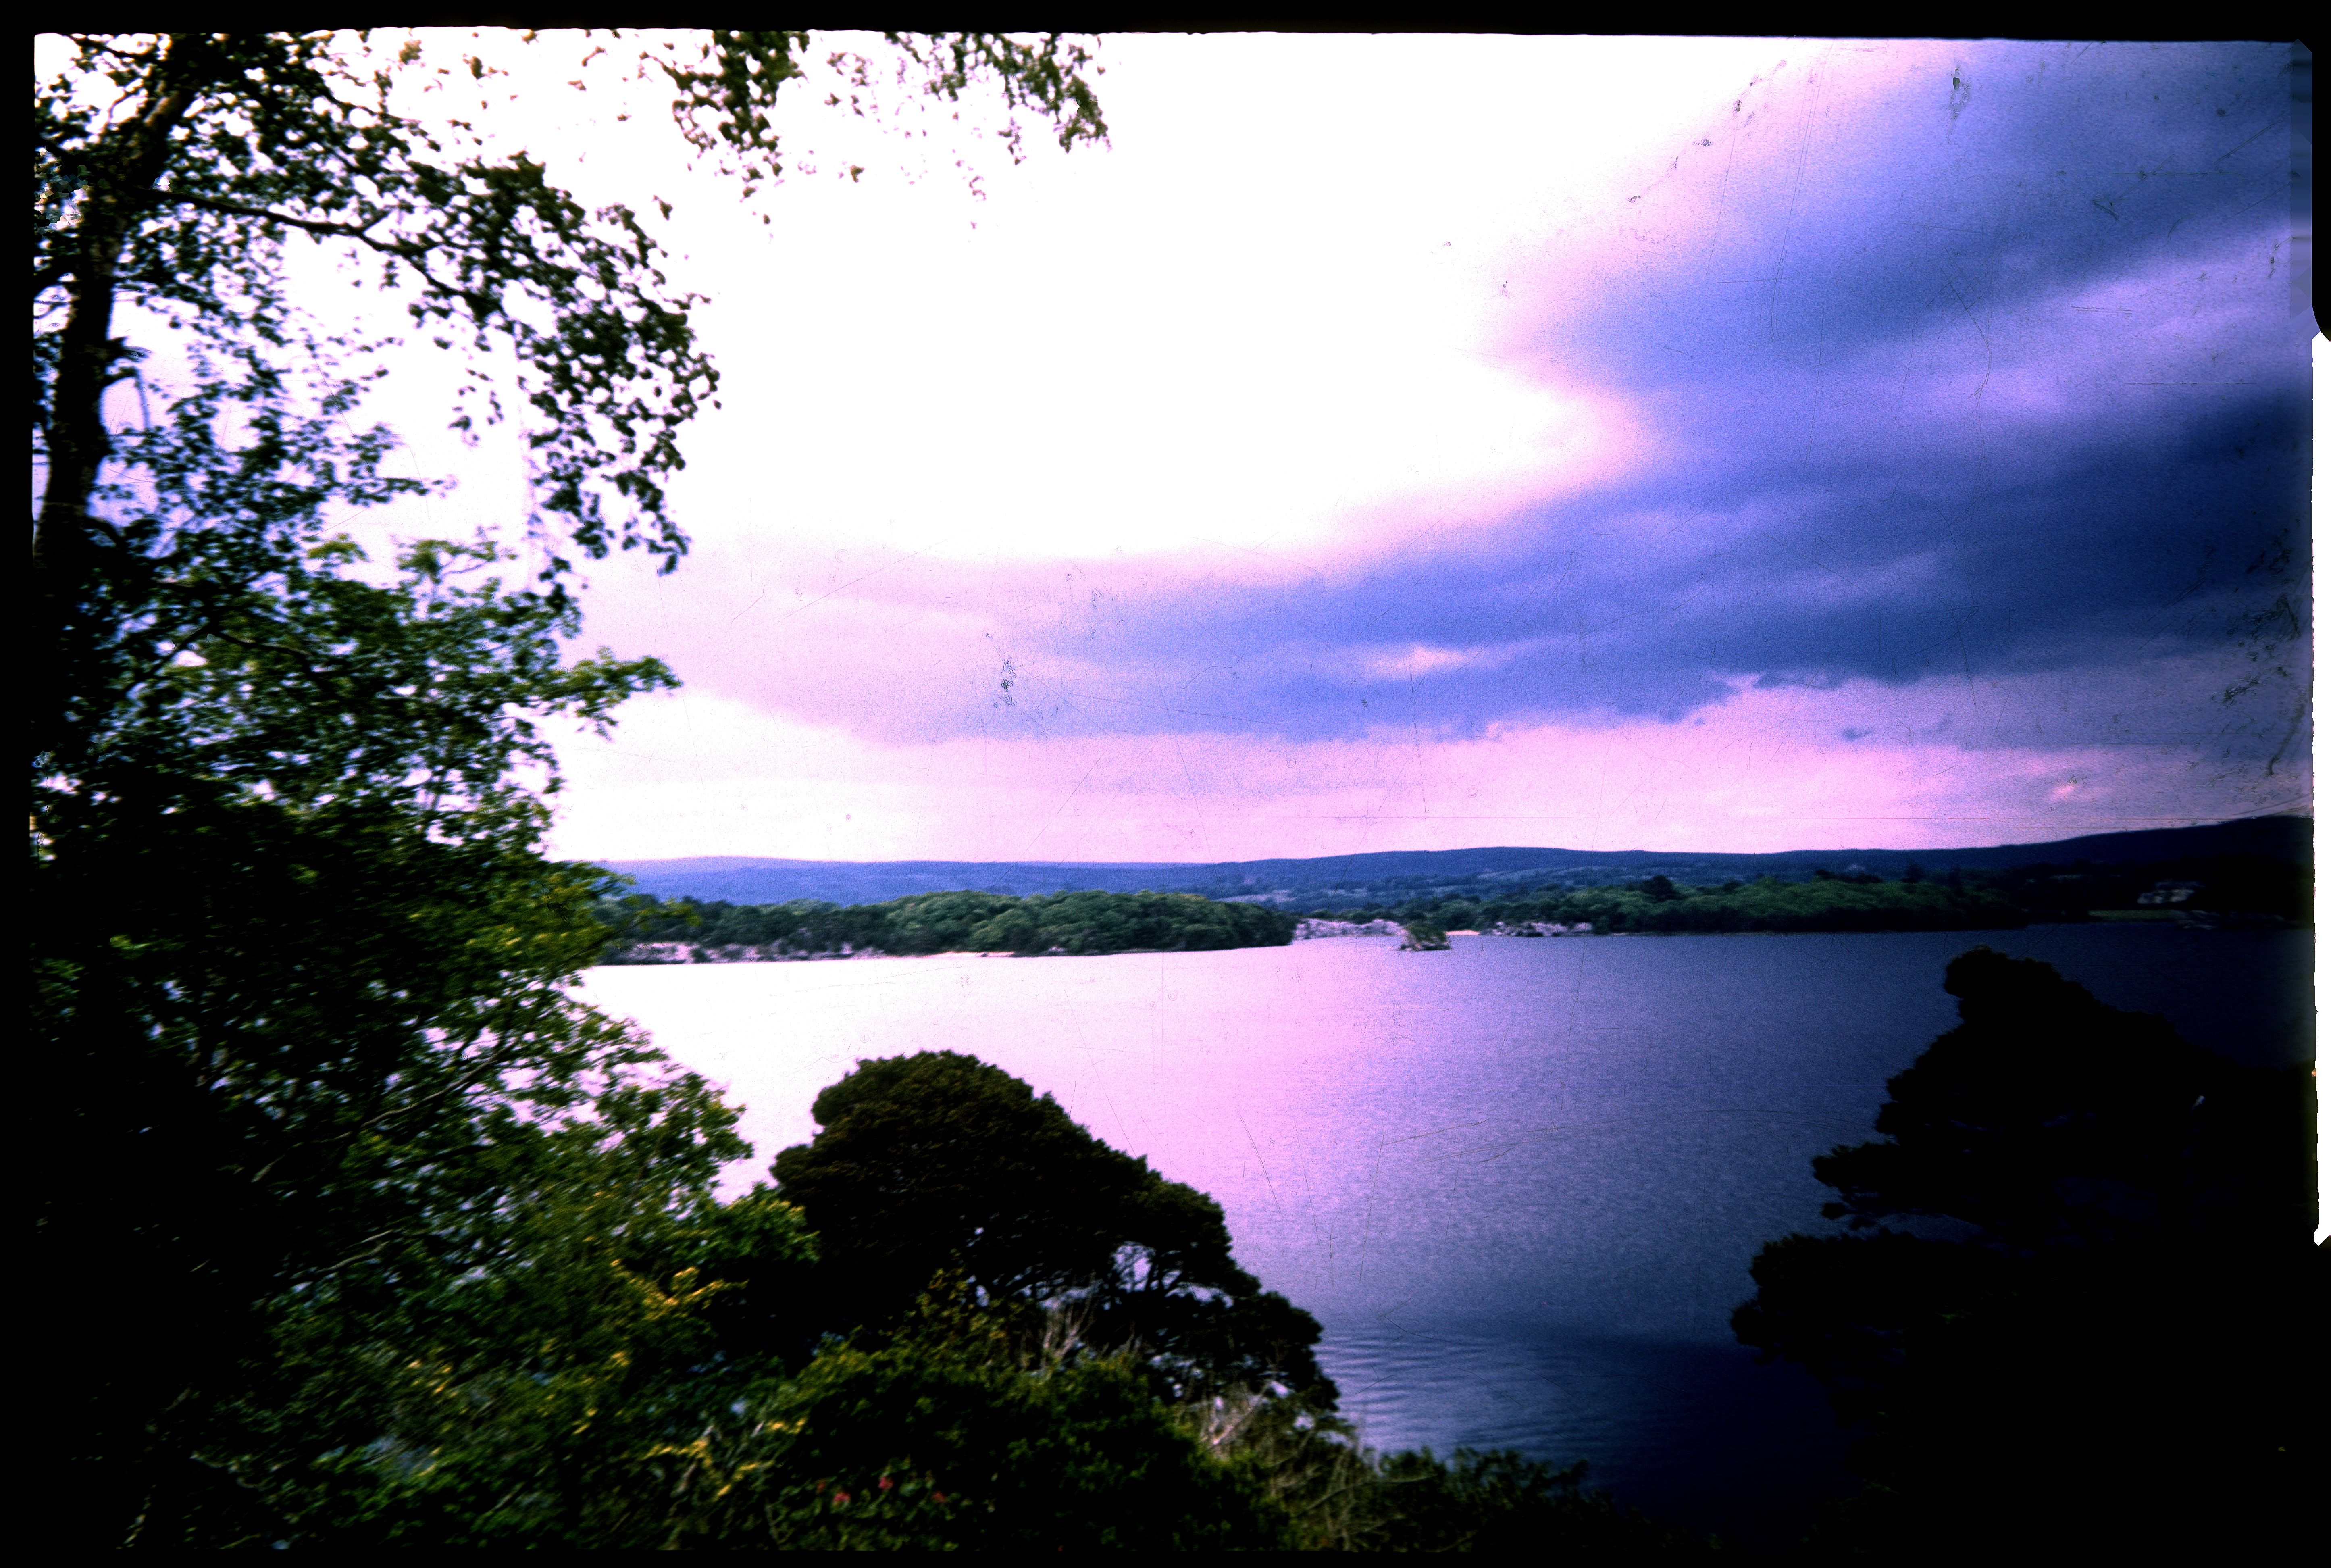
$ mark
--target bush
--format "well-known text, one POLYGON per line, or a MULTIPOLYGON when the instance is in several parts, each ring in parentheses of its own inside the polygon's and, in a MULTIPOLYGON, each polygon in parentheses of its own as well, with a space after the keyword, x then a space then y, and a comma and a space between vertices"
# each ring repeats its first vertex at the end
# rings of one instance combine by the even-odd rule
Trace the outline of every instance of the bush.
POLYGON ((1089 1340, 1110 1346, 1144 1345, 1152 1366, 1174 1391, 1278 1384, 1334 1399, 1312 1354, 1319 1325, 1236 1265, 1220 1205, 1095 1138, 1051 1099, 998 1069, 957 1052, 928 1052, 864 1062, 813 1101, 818 1136, 780 1153, 773 1167, 782 1196, 801 1207, 822 1239, 822 1304, 831 1328, 884 1327, 902 1317, 937 1272, 955 1269, 989 1303, 1075 1302, 1089 1340))
POLYGON ((673 1544, 736 1549, 986 1550, 1218 1550, 1286 1544, 1286 1521, 1251 1475, 1208 1454, 1156 1400, 1143 1371, 1126 1357, 1019 1365, 977 1316, 956 1316, 961 1330, 946 1339, 917 1334, 876 1352, 835 1346, 751 1413, 751 1428, 717 1458, 711 1441, 673 1446, 656 1458, 674 1490, 693 1500, 673 1544))

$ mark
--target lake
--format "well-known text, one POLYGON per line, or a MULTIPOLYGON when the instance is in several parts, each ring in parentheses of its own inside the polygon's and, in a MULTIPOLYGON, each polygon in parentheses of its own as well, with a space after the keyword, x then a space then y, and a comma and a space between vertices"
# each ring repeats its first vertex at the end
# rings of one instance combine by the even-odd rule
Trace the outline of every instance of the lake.
POLYGON ((780 1148, 812 1136, 811 1099, 861 1059, 938 1048, 976 1054, 1051 1094, 1095 1135, 1222 1202, 1242 1263, 1322 1320, 1321 1359, 1372 1446, 1512 1447, 1556 1463, 1587 1459, 1597 1485, 1679 1524, 1769 1540, 1852 1486, 1821 1392, 1793 1366, 1761 1366, 1730 1338, 1728 1313, 1753 1291, 1746 1268, 1761 1242, 1795 1230, 1825 1231, 1811 1156, 1868 1136, 1886 1081, 1956 1019, 1940 980, 1948 958, 1979 943, 2050 963, 2115 1006, 2163 1013, 2193 1041, 2251 1062, 2307 1060, 2312 1050, 2312 934, 2096 925, 2009 932, 1522 939, 1457 936, 1448 954, 1401 954, 1394 938, 1343 938, 1228 952, 1021 960, 967 957, 593 970, 585 994, 646 1027, 667 1053, 730 1089, 758 1155, 732 1183, 748 1186, 780 1148))

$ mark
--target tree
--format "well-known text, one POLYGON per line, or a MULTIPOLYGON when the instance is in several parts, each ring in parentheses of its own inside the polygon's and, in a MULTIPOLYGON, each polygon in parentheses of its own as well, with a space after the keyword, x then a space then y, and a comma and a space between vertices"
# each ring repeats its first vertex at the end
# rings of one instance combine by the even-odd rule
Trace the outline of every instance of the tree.
MULTIPOLYGON (((417 119, 399 108, 415 81, 459 69, 478 80, 491 69, 475 54, 436 65, 416 38, 390 60, 355 34, 77 35, 63 73, 35 84, 34 429, 36 461, 47 469, 33 546, 39 646, 52 651, 35 730, 36 753, 63 743, 81 677, 135 610, 111 602, 169 565, 166 549, 188 526, 142 536, 101 514, 103 463, 140 464, 106 423, 104 395, 154 350, 116 334, 125 313, 243 373, 239 385, 196 368, 213 421, 230 408, 278 409, 295 360, 341 418, 395 339, 367 344, 314 333, 289 292, 284 253, 294 237, 379 267, 381 281, 440 347, 507 347, 519 368, 512 392, 527 413, 538 529, 596 559, 614 547, 645 547, 671 566, 688 547, 662 487, 682 462, 677 435, 718 384, 689 322, 695 298, 671 287, 658 263, 662 249, 637 212, 621 204, 587 213, 522 151, 496 156, 470 122, 417 119), (321 357, 337 352, 374 363, 369 374, 332 375, 321 357)), ((634 64, 669 81, 673 124, 687 146, 754 187, 784 173, 785 154, 768 118, 785 84, 804 75, 806 33, 716 31, 689 47, 670 42, 635 51, 634 64)), ((1082 47, 1051 35, 1031 42, 988 34, 892 35, 928 97, 951 103, 981 87, 1053 121, 1063 147, 1105 135, 1082 47)), ((359 504, 422 487, 380 482, 370 467, 385 437, 376 431, 347 448, 359 477, 324 479, 325 499, 359 504)), ((483 414, 464 404, 455 427, 503 417, 501 396, 487 385, 483 414)), ((547 569, 554 587, 568 563, 553 549, 547 569)), ((243 449, 246 461, 273 457, 262 441, 243 449)))
POLYGON ((1895 1219, 1940 1218, 1975 1227, 1991 1245, 2022 1254, 2064 1245, 2091 1249, 2116 1240, 2238 1238, 2269 1246, 2312 1230, 2305 1126, 2289 1079, 2246 1069, 2184 1041, 2164 1019, 2111 1009, 2044 964, 1976 948, 1952 961, 1944 982, 1963 1020, 1892 1080, 1876 1125, 1884 1140, 1838 1149, 1814 1162, 1815 1175, 1841 1194, 1823 1212, 1868 1229, 1895 1219))
POLYGON ((798 1212, 761 1190, 721 1204, 711 1192, 722 1164, 750 1152, 733 1131, 737 1113, 690 1075, 619 1086, 601 1097, 594 1117, 552 1129, 514 1121, 491 1129, 490 1202, 435 1216, 434 1230, 276 1305, 268 1374, 229 1402, 200 1457, 259 1507, 241 1539, 198 1517, 188 1522, 183 1544, 657 1546, 671 1536, 671 1500, 642 1463, 659 1447, 689 1442, 778 1374, 774 1359, 756 1347, 755 1318, 800 1290, 816 1254, 798 1212))
POLYGON ((564 665, 557 640, 572 613, 453 578, 454 553, 423 546, 401 583, 378 588, 331 572, 340 552, 327 545, 262 587, 200 573, 149 601, 173 623, 166 652, 91 714, 70 772, 38 781, 32 888, 49 915, 33 936, 33 1036, 62 1089, 36 1178, 38 1255, 48 1278, 108 1282, 58 1327, 71 1381, 62 1449, 81 1518, 109 1540, 156 1517, 165 1483, 203 1443, 212 1411, 264 1359, 268 1302, 393 1253, 415 1269, 452 1212, 493 1197, 492 1150, 503 1123, 586 1117, 604 1085, 652 1067, 652 1052, 560 988, 598 946, 589 905, 602 877, 538 854, 545 807, 508 774, 542 747, 521 713, 597 716, 661 670, 604 659, 564 665))
POLYGON ((1712 1555, 1711 1545, 1615 1504, 1607 1495, 1584 1488, 1585 1464, 1557 1469, 1509 1450, 1488 1452, 1460 1449, 1445 1462, 1427 1449, 1389 1455, 1377 1466, 1359 1543, 1375 1551, 1467 1551, 1533 1555, 1574 1555, 1591 1562, 1687 1560, 1712 1555))
POLYGON ((1137 1345, 1177 1397, 1229 1387, 1280 1388, 1332 1407, 1335 1390, 1315 1363, 1318 1322, 1236 1266, 1219 1204, 1097 1140, 1050 1098, 1001 1070, 961 1053, 928 1051, 865 1062, 819 1096, 812 1110, 822 1130, 811 1143, 782 1151, 772 1166, 780 1195, 799 1206, 824 1240, 821 1278, 829 1330, 882 1329, 899 1321, 938 1272, 955 1269, 987 1302, 1051 1304, 1071 1310, 1088 1344, 1116 1350, 1137 1345))
POLYGON ((1403 951, 1447 951, 1450 946, 1446 931, 1433 921, 1419 919, 1405 922, 1403 927, 1405 935, 1401 946, 1403 951))
POLYGON ((1846 1235, 1790 1237, 1765 1246, 1753 1268, 1759 1292, 1733 1319, 1743 1342, 1805 1365, 1830 1386, 1841 1417, 1863 1428, 1856 1461, 1871 1484, 1831 1543, 1845 1550, 1952 1549, 2011 1530, 2030 1543, 2226 1548, 2296 1525, 2313 1420, 2299 1392, 2320 1298, 2322 1258, 2311 1245, 2310 1083, 2302 1072, 2245 1069, 2183 1042, 2162 1019, 2114 1011, 2042 964, 1975 948, 1946 972, 1963 1020, 1889 1084, 1875 1140, 1815 1160, 1815 1174, 1840 1194, 1823 1212, 1851 1222, 1846 1235))
MULTIPOLYGON (((587 213, 524 152, 495 154, 461 121, 416 119, 399 94, 434 68, 418 40, 389 58, 356 34, 189 33, 70 39, 70 59, 35 83, 34 451, 43 487, 33 534, 31 804, 33 896, 50 912, 32 943, 35 1049, 63 1083, 35 1183, 36 1269, 78 1293, 54 1330, 62 1430, 44 1451, 49 1506, 94 1544, 176 1541, 254 1391, 281 1382, 284 1313, 371 1277, 379 1290, 419 1300, 478 1263, 466 1218, 522 1202, 511 1140, 621 1126, 622 1096, 657 1080, 654 1053, 561 989, 604 939, 589 909, 605 879, 541 854, 547 807, 524 776, 555 762, 537 726, 553 715, 604 725, 624 697, 671 681, 656 661, 570 657, 569 556, 641 546, 673 564, 687 546, 664 495, 682 426, 718 385, 646 220, 620 204, 587 213), (360 423, 362 399, 398 345, 321 331, 293 299, 285 256, 299 242, 373 263, 417 329, 471 352, 482 395, 456 428, 515 412, 534 465, 538 576, 512 584, 500 545, 414 542, 385 574, 335 530, 345 517, 435 488, 386 470, 393 433, 360 423), (184 362, 156 411, 140 363, 165 350, 184 362), (108 390, 137 382, 137 424, 109 421, 108 390), (519 366, 508 405, 487 373, 496 352, 519 366)), ((669 83, 682 140, 751 183, 781 168, 767 110, 804 59, 805 34, 728 33, 633 54, 669 83)), ((964 34, 900 43, 942 101, 984 84, 1054 120, 1069 143, 1101 133, 1077 47, 964 34)))
POLYGON ((1011 1331, 1011 1314, 979 1309, 959 1276, 926 1296, 890 1342, 875 1348, 832 1344, 794 1379, 749 1404, 739 1418, 708 1425, 703 1440, 657 1455, 658 1495, 679 1499, 672 1544, 738 1549, 1009 1550, 1267 1548, 1289 1544, 1288 1521, 1250 1466, 1202 1442, 1178 1411, 1157 1399, 1152 1379, 1133 1354, 1064 1355, 1062 1345, 1032 1345, 1011 1331))

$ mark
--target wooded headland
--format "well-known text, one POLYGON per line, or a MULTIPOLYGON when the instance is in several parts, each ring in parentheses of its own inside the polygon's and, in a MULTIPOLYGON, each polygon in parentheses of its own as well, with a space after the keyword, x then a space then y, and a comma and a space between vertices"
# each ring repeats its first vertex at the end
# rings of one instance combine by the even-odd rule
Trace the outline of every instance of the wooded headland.
POLYGON ((1188 894, 1075 892, 1028 898, 957 890, 847 907, 813 899, 755 906, 657 900, 642 895, 601 901, 595 911, 610 931, 604 964, 639 964, 792 960, 877 955, 905 956, 969 951, 1018 955, 1096 955, 1139 951, 1197 951, 1288 944, 1298 922, 1292 915, 1249 904, 1220 902, 1188 894))

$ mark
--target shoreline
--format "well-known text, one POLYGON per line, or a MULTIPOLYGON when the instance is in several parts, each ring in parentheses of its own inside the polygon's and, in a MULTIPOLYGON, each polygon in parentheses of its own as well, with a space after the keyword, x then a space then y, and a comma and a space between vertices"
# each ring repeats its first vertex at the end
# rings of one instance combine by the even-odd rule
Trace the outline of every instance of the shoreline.
MULTIPOLYGON (((1522 930, 1459 930, 1447 933, 1448 937, 1538 941, 1585 936, 1619 937, 1643 936, 1671 938, 1935 935, 1946 934, 1976 936, 2024 930, 2103 926, 2201 932, 2293 931, 2308 929, 2295 924, 2094 919, 2084 921, 2037 921, 2016 927, 1908 927, 1893 929, 1851 929, 1713 931, 1567 931, 1557 934, 1522 930)), ((590 965, 589 968, 667 968, 941 958, 964 959, 1091 958, 1187 953, 1240 951, 1300 946, 1318 941, 1372 937, 1387 941, 1390 934, 1370 931, 1307 934, 1283 944, 1258 944, 1238 948, 1127 948, 1106 953, 1071 954, 1057 948, 1046 953, 1023 954, 1009 950, 949 950, 930 954, 896 954, 876 950, 728 956, 690 948, 685 956, 623 958, 590 965)))

